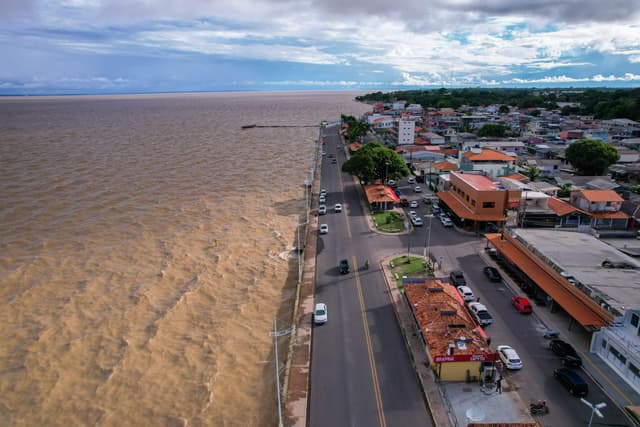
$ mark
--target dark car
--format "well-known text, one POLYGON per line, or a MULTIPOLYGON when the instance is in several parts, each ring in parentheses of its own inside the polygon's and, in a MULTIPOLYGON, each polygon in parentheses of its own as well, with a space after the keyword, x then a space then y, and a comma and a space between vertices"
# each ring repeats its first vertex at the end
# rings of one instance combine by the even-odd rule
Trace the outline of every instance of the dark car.
POLYGON ((484 273, 490 281, 495 282, 500 282, 502 281, 502 277, 497 269, 493 267, 488 266, 483 269, 484 273))
POLYGON ((462 271, 452 271, 449 276, 451 284, 452 284, 457 287, 460 286, 466 286, 466 281, 464 275, 462 271))
POLYGON ((410 202, 406 198, 402 198, 401 200, 400 198, 400 202, 401 206, 405 207, 409 207, 410 202))
POLYGON ((339 268, 340 274, 348 274, 350 270, 349 264, 347 259, 342 259, 339 264, 339 268))
POLYGON ((582 361, 580 357, 577 353, 575 349, 568 343, 562 340, 558 339, 552 339, 550 342, 550 347, 553 352, 558 356, 562 357, 562 362, 565 366, 574 367, 579 367, 582 365, 582 361))
POLYGON ((559 368, 554 371, 554 378, 558 380, 564 387, 568 389, 571 394, 577 396, 586 396, 588 393, 588 385, 584 379, 574 371, 566 368, 559 368))

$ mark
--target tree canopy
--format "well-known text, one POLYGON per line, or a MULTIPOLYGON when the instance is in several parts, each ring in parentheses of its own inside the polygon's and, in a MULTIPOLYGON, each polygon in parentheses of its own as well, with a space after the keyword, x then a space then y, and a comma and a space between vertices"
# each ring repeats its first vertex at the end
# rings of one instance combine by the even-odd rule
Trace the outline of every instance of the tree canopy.
POLYGON ((618 151, 610 145, 596 139, 581 139, 574 142, 566 149, 565 154, 566 158, 577 171, 580 175, 595 176, 604 174, 608 167, 616 162, 620 157, 618 151))
POLYGON ((385 180, 392 179, 397 180, 409 175, 410 171, 407 166, 403 158, 393 150, 382 146, 379 142, 373 141, 363 146, 354 153, 349 160, 344 163, 342 167, 342 171, 358 177, 362 181, 371 182, 377 179, 385 180))
POLYGON ((506 132, 506 127, 498 124, 489 123, 482 126, 477 133, 478 137, 504 137, 506 132))
POLYGON ((352 116, 341 115, 342 121, 348 125, 348 132, 347 137, 351 140, 353 140, 365 135, 366 135, 369 129, 369 125, 360 121, 352 116))

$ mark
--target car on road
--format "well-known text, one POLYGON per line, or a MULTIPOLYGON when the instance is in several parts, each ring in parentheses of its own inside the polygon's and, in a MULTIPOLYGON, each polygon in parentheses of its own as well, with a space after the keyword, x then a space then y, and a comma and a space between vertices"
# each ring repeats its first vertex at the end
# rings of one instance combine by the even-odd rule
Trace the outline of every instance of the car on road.
POLYGON ((453 223, 449 217, 445 216, 441 216, 440 219, 441 222, 444 227, 453 227, 453 223))
POLYGON ((465 302, 473 301, 475 298, 473 293, 471 289, 467 286, 462 285, 464 286, 457 286, 456 288, 458 292, 462 297, 465 302))
POLYGON ((388 180, 387 183, 389 187, 394 188, 394 189, 398 187, 398 185, 396 181, 394 180, 388 180))
POLYGON ((492 282, 501 282, 502 278, 499 272, 495 267, 487 266, 488 267, 484 267, 483 271, 486 277, 492 282))
POLYGON ((523 368, 523 364, 519 356, 515 350, 511 347, 507 345, 498 345, 497 348, 498 354, 501 360, 504 364, 507 369, 513 370, 517 370, 523 368))
POLYGON ((407 181, 410 184, 415 184, 415 182, 416 182, 414 177, 409 177, 407 181))
POLYGON ((449 278, 451 283, 455 286, 466 286, 466 281, 464 275, 462 271, 452 271, 450 274, 449 278))
POLYGON ((337 164, 337 160, 334 158, 332 158, 331 163, 333 164, 337 164))
POLYGON ((327 224, 321 224, 319 228, 319 233, 322 234, 327 234, 329 230, 329 228, 327 224))
POLYGON ((432 204, 433 200, 432 201, 432 196, 428 195, 424 195, 426 196, 423 196, 423 202, 426 204, 432 204))
POLYGON ((323 188, 322 190, 321 188, 320 195, 321 196, 325 196, 325 198, 327 194, 327 190, 323 188))
POLYGON ((319 203, 322 204, 326 203, 326 196, 324 195, 320 195, 319 199, 319 203))
POLYGON ((492 317, 485 306, 478 302, 469 302, 467 305, 471 314, 475 319, 481 326, 486 326, 492 324, 492 317))
POLYGON ((338 203, 334 205, 334 211, 337 213, 342 212, 342 205, 338 203))
POLYGON ((418 202, 415 200, 414 200, 410 202, 409 207, 412 208, 418 208, 418 202))
POLYGON ((403 198, 401 199, 400 200, 400 205, 403 207, 409 207, 410 204, 408 200, 409 199, 403 198))
POLYGON ((441 209, 439 205, 440 204, 434 203, 432 205, 432 212, 435 214, 439 214, 441 211, 441 209))
POLYGON ((580 367, 582 364, 582 360, 574 348, 568 343, 560 339, 552 339, 549 345, 550 349, 558 356, 562 357, 562 362, 565 366, 574 367, 580 367))
POLYGON ((518 296, 514 296, 511 300, 513 305, 520 313, 525 314, 531 314, 532 312, 532 307, 528 299, 524 297, 518 296))
POLYGON ((350 270, 349 263, 347 259, 342 259, 339 264, 339 270, 340 274, 348 274, 350 270))
POLYGON ((315 325, 316 324, 323 324, 327 322, 328 318, 328 313, 326 304, 322 303, 318 303, 315 305, 314 312, 314 316, 313 316, 315 325))
POLYGON ((420 193, 422 192, 422 188, 419 186, 415 186, 414 188, 414 192, 416 193, 420 193))
POLYGON ((414 217, 411 217, 412 224, 417 227, 423 225, 423 222, 421 218, 417 216, 412 216, 414 217))
POLYGON ((574 371, 567 368, 558 368, 554 370, 554 378, 560 382, 572 395, 579 396, 586 396, 588 393, 588 385, 584 379, 574 371))
POLYGON ((327 213, 327 209, 326 205, 322 204, 323 205, 319 205, 318 209, 318 213, 319 215, 323 215, 327 213))
POLYGON ((417 216, 417 215, 416 211, 412 210, 411 209, 408 213, 409 217, 412 218, 418 217, 417 216))

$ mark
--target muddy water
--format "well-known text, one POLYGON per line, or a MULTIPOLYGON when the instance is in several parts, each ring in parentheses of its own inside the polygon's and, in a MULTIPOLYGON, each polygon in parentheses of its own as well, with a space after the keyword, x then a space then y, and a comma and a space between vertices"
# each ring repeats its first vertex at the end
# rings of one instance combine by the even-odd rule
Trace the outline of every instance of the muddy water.
POLYGON ((283 325, 290 321, 297 274, 292 258, 297 224, 304 205, 302 185, 311 168, 318 129, 311 127, 241 129, 241 124, 314 125, 325 119, 339 118, 340 113, 359 114, 369 109, 352 101, 354 93, 282 93, 206 94, 0 99, 0 425, 23 426, 273 426, 276 418, 273 345, 268 333, 275 315, 283 325))

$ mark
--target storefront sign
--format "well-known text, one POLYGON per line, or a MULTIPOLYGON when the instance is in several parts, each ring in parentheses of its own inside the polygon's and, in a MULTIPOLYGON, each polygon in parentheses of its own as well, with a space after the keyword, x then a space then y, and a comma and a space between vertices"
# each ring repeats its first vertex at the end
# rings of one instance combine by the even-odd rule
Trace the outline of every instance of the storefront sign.
POLYGON ((488 353, 486 354, 464 354, 442 355, 438 355, 434 356, 434 363, 452 362, 485 362, 498 360, 495 353, 488 353))

